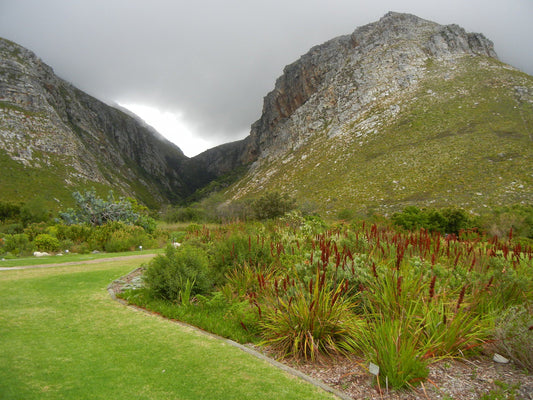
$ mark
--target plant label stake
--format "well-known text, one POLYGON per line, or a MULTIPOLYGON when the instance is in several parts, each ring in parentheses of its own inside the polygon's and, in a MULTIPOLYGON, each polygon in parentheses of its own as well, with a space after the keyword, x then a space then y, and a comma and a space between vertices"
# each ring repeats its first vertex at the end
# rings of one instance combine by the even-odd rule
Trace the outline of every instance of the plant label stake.
POLYGON ((370 362, 369 367, 369 372, 374 375, 377 376, 379 375, 379 366, 370 362))

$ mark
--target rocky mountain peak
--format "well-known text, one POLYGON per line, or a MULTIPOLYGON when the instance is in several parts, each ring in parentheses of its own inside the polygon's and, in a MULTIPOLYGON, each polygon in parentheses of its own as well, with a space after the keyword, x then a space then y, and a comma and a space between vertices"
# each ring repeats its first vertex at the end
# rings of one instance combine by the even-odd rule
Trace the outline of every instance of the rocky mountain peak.
POLYGON ((424 63, 429 57, 438 60, 449 60, 466 55, 477 55, 497 58, 492 42, 479 33, 468 33, 457 25, 444 26, 409 14, 389 12, 378 21, 358 28, 352 34, 338 37, 314 47, 298 60, 284 68, 283 75, 277 79, 274 89, 265 98, 261 118, 252 125, 251 132, 244 158, 250 160, 270 155, 298 145, 309 133, 324 125, 324 120, 330 124, 343 119, 346 110, 338 109, 338 104, 351 104, 350 108, 363 108, 376 99, 407 88, 417 81, 424 73, 424 63), (287 120, 292 117, 297 120, 297 111, 307 102, 316 109, 312 117, 306 116, 306 125, 312 128, 307 132, 303 132, 287 120), (339 99, 349 97, 349 101, 339 99))

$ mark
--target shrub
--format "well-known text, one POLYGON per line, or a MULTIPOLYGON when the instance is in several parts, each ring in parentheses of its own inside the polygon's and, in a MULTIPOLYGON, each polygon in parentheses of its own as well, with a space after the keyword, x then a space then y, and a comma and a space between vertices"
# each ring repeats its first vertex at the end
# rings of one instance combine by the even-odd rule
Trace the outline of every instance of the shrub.
POLYGON ((59 240, 55 237, 49 234, 40 234, 34 239, 34 244, 39 251, 52 252, 57 252, 60 248, 60 244, 59 240))
POLYGON ((173 301, 178 301, 182 300, 182 296, 187 293, 191 295, 208 293, 212 287, 210 278, 208 274, 208 258, 204 250, 194 246, 185 244, 178 248, 168 245, 165 255, 158 256, 151 261, 144 275, 144 280, 147 286, 155 297, 173 301))
POLYGON ((90 226, 83 224, 76 224, 70 225, 58 224, 53 228, 55 228, 56 236, 59 240, 69 240, 78 245, 82 243, 87 242, 92 233, 92 229, 90 226))
POLYGON ((42 200, 37 198, 30 201, 23 205, 20 210, 20 217, 24 224, 44 222, 48 221, 50 218, 50 213, 44 204, 42 200))
POLYGON ((415 206, 408 206, 400 213, 393 213, 392 220, 395 224, 408 230, 415 231, 423 228, 430 231, 439 232, 443 234, 448 233, 458 234, 462 230, 468 229, 472 227, 473 221, 465 210, 454 208, 445 208, 440 210, 430 209, 420 209, 415 206))
POLYGON ((281 216, 295 208, 295 199, 291 198, 288 194, 283 194, 283 195, 276 191, 272 192, 269 192, 263 195, 252 204, 252 208, 255 214, 256 218, 262 220, 275 218, 281 216))
POLYGON ((8 202, 0 201, 0 222, 4 223, 7 221, 14 221, 18 220, 20 216, 21 206, 17 204, 15 204, 8 202))
POLYGON ((33 243, 30 242, 28 235, 24 234, 15 234, 13 235, 5 235, 3 238, 3 245, 1 251, 5 253, 10 253, 14 255, 29 255, 33 253, 34 247, 33 243))
POLYGON ((18 234, 23 233, 24 229, 23 225, 20 223, 15 223, 11 224, 0 227, 0 232, 6 234, 18 234))
POLYGON ((531 373, 533 372, 533 351, 524 351, 527 349, 533 349, 533 301, 528 303, 511 307, 499 318, 496 320, 494 334, 495 346, 498 352, 514 361, 520 367, 526 369, 531 373))
POLYGON ((96 191, 93 189, 84 193, 74 192, 73 196, 76 202, 76 209, 68 209, 67 211, 58 213, 60 217, 67 225, 76 224, 89 224, 95 226, 100 226, 111 222, 118 221, 130 224, 143 224, 149 227, 153 225, 153 221, 146 217, 141 219, 141 214, 135 211, 134 207, 138 208, 135 201, 122 198, 116 202, 112 192, 110 192, 107 200, 101 199, 96 195, 96 191))
POLYGON ((112 231, 107 238, 103 246, 105 251, 110 252, 116 252, 133 250, 141 246, 148 248, 151 241, 143 228, 136 226, 123 225, 118 229, 112 231))
POLYGON ((269 345, 282 357, 290 357, 314 360, 321 354, 343 353, 350 353, 355 351, 357 347, 357 338, 360 334, 361 324, 352 311, 353 303, 345 298, 343 293, 345 286, 343 281, 334 289, 329 289, 321 275, 317 273, 315 281, 310 283, 309 288, 298 287, 293 296, 285 296, 279 293, 274 293, 267 301, 262 313, 262 318, 259 323, 264 343, 269 345))

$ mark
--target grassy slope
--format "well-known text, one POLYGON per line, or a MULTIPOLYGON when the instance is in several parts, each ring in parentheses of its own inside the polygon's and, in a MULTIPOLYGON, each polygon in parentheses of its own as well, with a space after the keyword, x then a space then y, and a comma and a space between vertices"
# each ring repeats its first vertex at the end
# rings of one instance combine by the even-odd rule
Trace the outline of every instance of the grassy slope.
POLYGON ((138 266, 139 261, 119 261, 87 266, 0 272, 0 377, 0 398, 5 399, 251 399, 272 399, 333 398, 310 386, 233 347, 162 319, 135 312, 111 300, 105 288, 114 279, 138 266))
MULTIPOLYGON (((325 135, 317 136, 292 154, 294 160, 284 164, 280 162, 264 166, 263 173, 272 173, 264 188, 268 190, 281 189, 293 194, 302 203, 309 203, 320 211, 333 212, 347 208, 363 211, 379 208, 383 211, 400 209, 409 204, 442 206, 454 205, 472 209, 480 209, 487 206, 531 201, 533 184, 532 168, 533 164, 533 104, 518 99, 514 86, 533 86, 533 78, 493 60, 465 57, 464 62, 453 71, 447 71, 432 63, 428 63, 428 78, 421 82, 417 92, 400 102, 402 110, 393 120, 384 121, 378 132, 363 139, 356 137, 355 123, 345 127, 346 134, 331 138, 325 135), (449 72, 455 77, 448 80, 442 78, 449 72)), ((391 104, 383 104, 368 110, 362 119, 380 115, 391 104)))

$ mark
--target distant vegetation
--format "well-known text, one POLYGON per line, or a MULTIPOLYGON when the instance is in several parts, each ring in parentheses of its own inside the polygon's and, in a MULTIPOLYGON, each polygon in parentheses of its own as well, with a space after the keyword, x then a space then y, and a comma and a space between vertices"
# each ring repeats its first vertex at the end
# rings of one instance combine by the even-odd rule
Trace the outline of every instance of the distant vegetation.
POLYGON ((138 204, 136 200, 128 198, 122 198, 115 200, 111 192, 107 200, 98 197, 93 189, 83 193, 75 192, 76 207, 60 212, 55 217, 42 203, 33 201, 23 204, 0 202, 0 256, 7 257, 30 255, 35 251, 52 253, 67 252, 86 253, 92 251, 117 252, 145 248, 161 247, 168 239, 168 233, 156 229, 156 221, 148 215, 148 209, 138 204))

